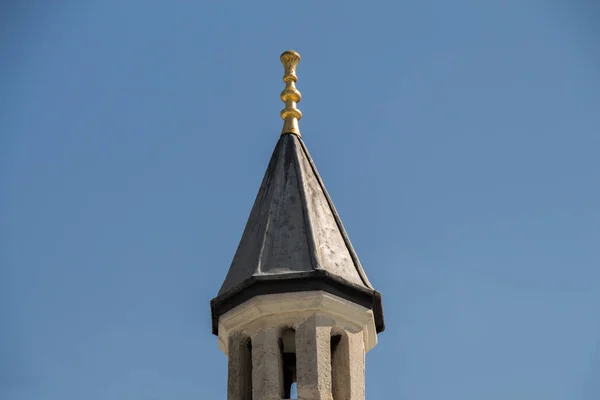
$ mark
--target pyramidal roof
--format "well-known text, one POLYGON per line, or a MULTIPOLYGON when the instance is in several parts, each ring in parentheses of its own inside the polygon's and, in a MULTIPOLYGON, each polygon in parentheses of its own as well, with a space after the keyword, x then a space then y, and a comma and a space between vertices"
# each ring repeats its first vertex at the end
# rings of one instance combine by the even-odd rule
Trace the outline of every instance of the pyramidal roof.
POLYGON ((284 122, 284 127, 268 166, 238 247, 229 270, 217 296, 211 303, 213 318, 213 333, 218 334, 218 320, 221 315, 255 296, 266 294, 318 290, 324 290, 373 310, 378 333, 384 329, 381 296, 371 285, 352 246, 340 219, 313 161, 300 135, 298 121, 302 115, 295 105, 301 98, 295 86, 295 68, 300 58, 297 53, 289 51, 281 56, 286 72, 284 79, 286 87, 281 96, 287 107, 281 112, 284 122))
POLYGON ((286 134, 281 136, 276 146, 231 266, 219 293, 221 295, 236 288, 252 277, 265 277, 286 276, 292 274, 312 274, 322 270, 349 283, 363 288, 372 289, 326 190, 302 139, 293 134, 286 134))

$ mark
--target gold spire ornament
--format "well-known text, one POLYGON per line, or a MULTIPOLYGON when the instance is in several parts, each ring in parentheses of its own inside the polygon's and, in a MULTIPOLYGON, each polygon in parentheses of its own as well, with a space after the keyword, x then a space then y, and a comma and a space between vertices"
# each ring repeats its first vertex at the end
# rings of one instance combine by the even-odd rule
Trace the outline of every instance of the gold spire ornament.
POLYGON ((280 59, 284 67, 284 73, 283 80, 286 85, 285 89, 281 92, 280 98, 285 104, 285 108, 279 113, 284 122, 281 135, 291 133, 301 137, 298 121, 303 117, 301 111, 297 108, 297 104, 301 99, 301 93, 296 89, 295 84, 297 80, 296 72, 296 68, 301 58, 298 52, 292 50, 288 50, 281 54, 280 59))

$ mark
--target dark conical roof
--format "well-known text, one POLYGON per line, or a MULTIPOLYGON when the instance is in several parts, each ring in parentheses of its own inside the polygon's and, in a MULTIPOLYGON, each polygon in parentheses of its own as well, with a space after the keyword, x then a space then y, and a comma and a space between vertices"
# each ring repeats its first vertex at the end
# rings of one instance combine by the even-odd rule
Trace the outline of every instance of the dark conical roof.
POLYGON ((302 139, 295 134, 284 134, 280 138, 275 148, 232 263, 218 295, 211 303, 213 318, 213 333, 217 334, 219 316, 256 295, 314 290, 324 290, 374 310, 377 332, 384 330, 381 296, 374 290, 366 276, 339 217, 302 139))

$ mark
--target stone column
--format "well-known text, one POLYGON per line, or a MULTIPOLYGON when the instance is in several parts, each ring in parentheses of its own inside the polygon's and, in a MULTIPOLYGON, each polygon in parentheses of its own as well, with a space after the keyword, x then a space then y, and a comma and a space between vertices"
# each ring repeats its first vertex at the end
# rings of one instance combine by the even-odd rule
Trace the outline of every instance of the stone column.
POLYGON ((253 399, 258 400, 281 400, 283 387, 283 374, 282 359, 277 329, 273 328, 266 328, 260 330, 252 342, 252 387, 253 399))
POLYGON ((338 343, 332 356, 333 394, 335 399, 352 400, 365 400, 365 352, 362 332, 354 333, 344 332, 339 343, 338 343))
POLYGON ((228 362, 228 391, 227 400, 252 400, 252 364, 250 343, 250 339, 246 336, 240 333, 233 333, 229 339, 228 362))
POLYGON ((304 400, 332 400, 331 359, 330 345, 331 339, 331 325, 329 319, 324 317, 315 315, 308 318, 296 331, 297 386, 298 398, 304 400))

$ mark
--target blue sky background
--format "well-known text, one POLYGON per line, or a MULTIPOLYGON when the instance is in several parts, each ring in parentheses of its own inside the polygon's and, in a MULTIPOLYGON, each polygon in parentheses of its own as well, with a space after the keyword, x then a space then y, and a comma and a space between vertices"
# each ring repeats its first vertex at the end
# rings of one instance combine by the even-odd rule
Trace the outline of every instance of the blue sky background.
POLYGON ((3 3, 0 15, 0 398, 4 400, 158 400, 226 399, 226 360, 210 330, 209 302, 224 279, 282 124, 279 118, 282 69, 278 54, 291 47, 303 55, 298 71, 304 137, 372 283, 383 293, 387 328, 367 360, 367 398, 426 400, 598 400, 600 389, 600 3, 592 1, 302 1, 218 1, 66 0, 3 3))

